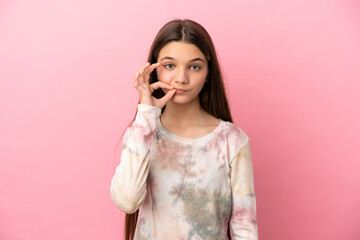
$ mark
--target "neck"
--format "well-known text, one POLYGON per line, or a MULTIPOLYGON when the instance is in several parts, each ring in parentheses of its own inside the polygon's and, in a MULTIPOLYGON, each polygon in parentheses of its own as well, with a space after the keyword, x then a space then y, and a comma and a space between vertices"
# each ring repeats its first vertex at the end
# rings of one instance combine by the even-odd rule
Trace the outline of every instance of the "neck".
POLYGON ((195 98, 194 101, 184 104, 178 104, 171 101, 167 102, 165 109, 161 115, 161 120, 163 124, 168 125, 177 126, 181 128, 193 125, 195 125, 200 122, 204 119, 206 113, 204 114, 205 111, 201 108, 199 98, 195 98))

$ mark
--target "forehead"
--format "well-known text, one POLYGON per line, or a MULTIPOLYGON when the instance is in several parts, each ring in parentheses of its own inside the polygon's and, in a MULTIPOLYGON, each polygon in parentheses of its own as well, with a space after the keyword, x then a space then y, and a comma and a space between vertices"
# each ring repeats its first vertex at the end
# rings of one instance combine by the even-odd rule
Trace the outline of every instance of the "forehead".
POLYGON ((195 44, 183 42, 182 42, 173 41, 168 43, 160 50, 158 59, 167 56, 174 58, 177 60, 184 60, 184 61, 196 58, 204 58, 202 59, 207 60, 201 51, 195 44))

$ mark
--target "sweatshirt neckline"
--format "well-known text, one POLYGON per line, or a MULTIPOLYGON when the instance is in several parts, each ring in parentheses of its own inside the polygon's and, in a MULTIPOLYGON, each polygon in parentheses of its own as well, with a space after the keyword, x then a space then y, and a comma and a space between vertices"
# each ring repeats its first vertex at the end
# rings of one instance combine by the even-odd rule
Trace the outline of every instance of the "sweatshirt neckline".
POLYGON ((157 123, 158 128, 161 133, 170 139, 175 141, 178 142, 188 144, 194 143, 198 144, 199 143, 203 143, 209 140, 210 139, 220 131, 222 127, 225 122, 221 119, 220 118, 220 122, 216 128, 214 129, 209 133, 201 137, 193 138, 191 138, 179 136, 171 132, 164 127, 160 119, 161 118, 158 118, 157 123))

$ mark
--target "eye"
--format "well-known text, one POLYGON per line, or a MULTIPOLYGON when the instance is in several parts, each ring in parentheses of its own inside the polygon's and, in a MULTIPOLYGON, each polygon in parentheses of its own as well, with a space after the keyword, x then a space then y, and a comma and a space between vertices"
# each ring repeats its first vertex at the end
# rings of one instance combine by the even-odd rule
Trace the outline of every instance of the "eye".
POLYGON ((164 67, 170 69, 174 67, 174 65, 170 63, 166 64, 165 63, 164 67))
POLYGON ((192 65, 190 68, 193 70, 199 70, 200 68, 200 67, 196 65, 192 65))

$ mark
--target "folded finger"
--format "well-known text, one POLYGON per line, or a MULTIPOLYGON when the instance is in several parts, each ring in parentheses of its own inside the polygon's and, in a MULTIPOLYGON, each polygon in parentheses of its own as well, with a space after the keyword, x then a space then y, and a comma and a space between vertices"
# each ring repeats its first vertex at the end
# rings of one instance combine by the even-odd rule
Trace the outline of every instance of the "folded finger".
POLYGON ((155 63, 153 64, 147 68, 144 72, 144 75, 143 73, 145 83, 149 84, 150 76, 150 75, 153 71, 156 68, 160 66, 160 63, 155 63))
POLYGON ((139 84, 138 78, 139 72, 136 72, 134 79, 134 87, 136 88, 139 84))
POLYGON ((156 68, 160 66, 160 63, 154 63, 148 67, 149 68, 145 69, 144 74, 145 75, 149 74, 156 68))
POLYGON ((140 68, 139 73, 141 76, 147 67, 148 68, 150 64, 148 61, 147 63, 146 63, 140 68))

